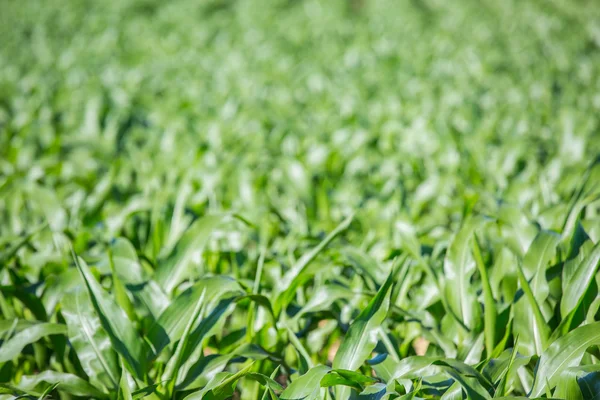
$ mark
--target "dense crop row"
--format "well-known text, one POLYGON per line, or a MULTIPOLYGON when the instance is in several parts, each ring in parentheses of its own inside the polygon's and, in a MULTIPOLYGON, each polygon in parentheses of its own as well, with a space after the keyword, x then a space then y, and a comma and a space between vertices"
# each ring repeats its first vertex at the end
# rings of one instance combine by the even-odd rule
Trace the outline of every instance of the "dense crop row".
POLYGON ((290 0, 65 1, 1 0, 0 13, 0 398, 192 399, 485 399, 518 396, 597 400, 600 387, 600 9, 594 1, 290 0))

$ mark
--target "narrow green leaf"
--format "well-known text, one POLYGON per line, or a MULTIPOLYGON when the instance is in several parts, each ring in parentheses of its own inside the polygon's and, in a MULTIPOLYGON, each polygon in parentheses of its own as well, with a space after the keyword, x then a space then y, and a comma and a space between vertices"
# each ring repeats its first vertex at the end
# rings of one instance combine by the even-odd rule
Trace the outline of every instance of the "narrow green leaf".
POLYGON ((352 323, 342 342, 333 362, 333 368, 338 369, 357 370, 369 356, 377 343, 377 336, 378 328, 386 317, 389 305, 391 289, 396 271, 392 271, 374 298, 370 301, 368 305, 352 323))
POLYGON ((234 352, 229 354, 214 354, 203 356, 193 365, 189 369, 185 377, 181 382, 177 382, 176 389, 179 390, 187 389, 191 390, 200 388, 204 386, 218 373, 222 372, 228 364, 236 355, 234 352))
POLYGON ((358 392, 360 392, 363 390, 363 386, 352 380, 337 374, 331 373, 326 374, 320 382, 320 386, 324 388, 335 387, 337 393, 336 397, 344 398, 348 398, 349 395, 347 391, 344 392, 338 389, 353 389, 358 392), (345 388, 339 388, 339 386, 343 386, 345 388))
POLYGON ((218 373, 207 385, 206 387, 199 391, 191 394, 184 398, 184 400, 223 400, 231 397, 235 389, 238 380, 249 374, 253 364, 249 362, 249 364, 234 374, 227 372, 218 373))
POLYGON ((485 390, 480 388, 480 386, 489 389, 493 389, 493 384, 482 375, 477 369, 472 366, 460 361, 454 359, 447 358, 435 361, 433 364, 441 367, 447 372, 448 368, 450 368, 454 371, 462 376, 472 378, 476 378, 476 382, 472 384, 478 391, 484 392, 485 390))
POLYGON ((63 324, 49 323, 40 323, 28 327, 19 332, 1 346, 0 350, 0 363, 9 361, 19 356, 24 348, 28 345, 34 343, 47 336, 52 335, 63 335, 67 334, 67 326, 63 324))
POLYGON ((91 301, 104 329, 108 335, 114 348, 123 358, 126 365, 137 379, 143 380, 146 367, 146 359, 149 353, 149 350, 147 345, 138 334, 134 326, 127 317, 124 311, 117 306, 113 301, 110 295, 102 289, 89 270, 89 268, 81 258, 75 256, 76 264, 85 282, 91 301))
POLYGON ((510 357, 503 376, 502 376, 501 380, 496 389, 494 396, 495 398, 505 396, 507 395, 508 383, 512 376, 511 375, 517 354, 518 342, 518 337, 516 338, 514 348, 512 349, 510 357))
POLYGON ((589 286, 593 280, 600 265, 600 243, 597 243, 589 254, 575 266, 568 262, 564 265, 564 269, 571 268, 575 269, 567 276, 564 276, 562 282, 563 290, 563 294, 560 305, 560 310, 563 318, 579 306, 589 286))
POLYGON ((368 386, 359 394, 358 399, 361 400, 378 400, 382 399, 385 395, 389 393, 386 385, 382 383, 375 383, 375 384, 368 386))
POLYGON ((177 375, 180 377, 187 376, 189 372, 194 365, 202 356, 202 341, 207 337, 220 331, 220 327, 219 323, 227 313, 231 305, 235 303, 235 298, 229 298, 220 301, 218 305, 204 318, 194 327, 186 341, 184 350, 183 350, 187 357, 184 363, 181 367, 181 372, 177 375))
POLYGON ((39 321, 33 321, 15 318, 11 319, 0 320, 0 336, 7 335, 3 340, 7 340, 14 332, 18 332, 28 327, 30 327, 43 322, 39 321))
POLYGON ((70 268, 57 275, 52 275, 46 279, 46 289, 45 289, 42 297, 42 301, 47 314, 52 316, 58 304, 62 304, 63 296, 67 293, 71 292, 82 284, 81 276, 76 268, 70 268))
POLYGON ((100 391, 78 376, 71 374, 52 371, 44 371, 36 375, 23 376, 19 382, 18 387, 26 391, 35 389, 40 383, 44 382, 50 385, 60 384, 59 385, 58 389, 75 396, 92 397, 101 399, 108 398, 108 395, 100 391))
POLYGON ((549 263, 555 255, 557 246, 560 240, 560 236, 553 232, 541 230, 537 235, 527 252, 523 260, 522 266, 523 272, 526 278, 531 281, 530 286, 538 304, 542 304, 546 299, 548 295, 548 284, 546 280, 546 270, 549 263))
POLYGON ((38 398, 38 400, 45 400, 49 394, 59 386, 59 384, 58 382, 49 386, 46 389, 38 398))
POLYGON ((1 252, 0 253, 0 272, 3 266, 7 264, 17 253, 21 248, 29 243, 34 236, 48 225, 45 223, 35 228, 34 228, 26 234, 24 235, 7 249, 1 252))
POLYGON ((158 383, 156 384, 150 385, 132 392, 132 396, 133 400, 144 398, 149 396, 154 395, 159 385, 158 383))
MULTIPOLYGON (((377 343, 378 331, 387 314, 389 306, 392 286, 395 273, 395 268, 390 274, 374 298, 370 301, 368 305, 352 323, 337 352, 333 361, 333 368, 338 369, 357 370, 369 357, 377 343)), ((336 388, 336 397, 345 398, 348 393, 348 388, 336 388)))
POLYGON ((459 382, 455 381, 450 388, 448 388, 447 392, 446 390, 440 400, 462 400, 463 398, 463 388, 459 382))
MULTIPOLYGON (((600 371, 596 370, 592 371, 584 371, 586 372, 582 377, 578 377, 577 381, 581 391, 582 395, 585 400, 596 400, 600 399, 600 371)), ((592 367, 597 368, 597 365, 592 367)))
POLYGON ((63 230, 66 226, 68 221, 68 214, 62 206, 55 192, 46 187, 35 184, 27 188, 28 193, 35 204, 44 215, 48 224, 52 231, 58 232, 63 230))
POLYGON ((109 263, 111 271, 111 275, 113 286, 112 288, 116 303, 124 310, 128 317, 131 321, 135 321, 137 317, 133 304, 126 290, 124 285, 118 275, 115 268, 115 263, 113 257, 112 252, 109 247, 109 263))
POLYGON ((534 385, 530 394, 535 397, 541 396, 546 390, 547 384, 551 389, 555 386, 562 371, 579 363, 587 348, 594 345, 600 345, 600 322, 596 322, 591 324, 579 327, 552 343, 542 355, 537 368, 534 385))
POLYGON ((197 389, 206 386, 208 382, 216 376, 216 374, 222 372, 229 362, 236 357, 242 357, 254 360, 261 360, 269 358, 269 354, 257 345, 247 344, 243 344, 227 354, 213 354, 200 357, 189 369, 183 381, 177 383, 176 390, 185 390, 197 389))
POLYGON ((288 337, 290 341, 304 360, 308 369, 314 368, 314 364, 309 354, 296 335, 290 328, 286 326, 288 333, 288 337))
POLYGON ((363 391, 363 386, 377 382, 377 380, 354 371, 345 370, 341 369, 336 369, 331 371, 326 375, 322 379, 320 383, 321 387, 329 387, 339 385, 343 385, 358 389, 359 391, 363 391))
MULTIPOLYGON (((110 243, 109 253, 103 262, 109 267, 113 266, 117 276, 124 285, 149 311, 156 319, 165 310, 171 302, 158 283, 151 278, 150 272, 144 269, 131 242, 124 238, 118 238, 110 243)), ((106 268, 104 264, 100 264, 106 268)))
POLYGON ((280 396, 280 399, 299 400, 315 400, 320 397, 320 390, 321 388, 320 383, 323 378, 331 369, 331 368, 322 364, 311 369, 305 374, 294 380, 283 392, 280 396))
POLYGON ((207 215, 194 222, 186 231, 167 257, 159 260, 155 276, 156 281, 163 287, 168 294, 185 279, 189 277, 189 273, 188 269, 191 258, 195 252, 204 248, 213 231, 230 215, 226 214, 220 215, 207 215))
POLYGON ((128 379, 130 375, 124 365, 124 364, 121 358, 121 378, 120 378, 118 391, 117 400, 134 400, 129 386, 129 379, 128 379))
POLYGON ((258 373, 254 372, 249 372, 246 376, 247 379, 251 379, 259 383, 263 386, 273 391, 278 392, 282 391, 283 387, 273 379, 263 374, 258 373))
POLYGON ((192 329, 198 319, 202 313, 203 307, 206 305, 204 301, 206 292, 206 290, 204 290, 199 298, 190 318, 188 319, 184 330, 173 355, 167 365, 165 372, 163 373, 162 380, 169 382, 168 387, 170 388, 169 393, 171 395, 173 390, 179 369, 183 362, 189 355, 185 352, 187 343, 192 329))
POLYGON ((481 216, 467 218, 460 231, 455 236, 447 251, 444 261, 445 289, 445 294, 450 308, 464 324, 467 328, 472 329, 479 323, 481 311, 474 290, 469 284, 470 278, 475 269, 475 265, 471 252, 470 242, 475 231, 484 225, 489 219, 481 216))
MULTIPOLYGON (((524 295, 519 301, 528 303, 530 312, 533 314, 533 318, 530 319, 531 325, 526 329, 530 329, 530 331, 521 332, 522 327, 515 322, 514 325, 515 332, 521 339, 522 335, 532 342, 534 354, 540 355, 545 350, 550 333, 550 329, 547 324, 541 312, 540 307, 532 291, 520 265, 517 265, 518 276, 521 287, 523 289, 524 295)), ((526 346, 524 351, 530 351, 526 346)))
POLYGON ((207 308, 214 304, 226 295, 242 294, 243 292, 238 283, 232 278, 225 276, 216 276, 208 278, 199 281, 179 295, 161 314, 154 324, 150 328, 146 336, 154 348, 156 357, 169 343, 174 343, 180 339, 187 323, 191 317, 199 299, 204 291, 205 296, 208 301, 207 308))
POLYGON ((275 314, 277 315, 286 308, 297 289, 302 283, 307 278, 303 275, 309 264, 341 233, 349 227, 353 219, 352 214, 343 221, 324 239, 314 248, 302 256, 289 271, 286 272, 278 286, 280 293, 273 305, 275 314))
POLYGON ((6 395, 14 397, 5 397, 9 400, 23 398, 28 396, 33 397, 39 397, 41 393, 30 390, 25 391, 15 386, 5 383, 0 383, 0 395, 6 395))
POLYGON ((118 386, 118 371, 117 356, 111 345, 110 339, 103 328, 100 320, 96 314, 89 298, 85 292, 68 293, 63 299, 61 312, 68 326, 68 338, 75 351, 83 369, 90 378, 90 382, 99 387, 105 387, 114 391, 118 386))
POLYGON ((376 372, 377 376, 387 382, 403 379, 416 379, 422 376, 430 375, 434 374, 437 368, 435 367, 431 368, 432 364, 441 358, 436 357, 414 356, 407 357, 397 362, 393 360, 389 355, 384 361, 373 365, 373 368, 376 372))
POLYGON ((342 299, 347 299, 357 295, 346 287, 338 284, 326 284, 328 285, 318 286, 308 299, 306 303, 298 313, 293 318, 297 320, 308 313, 314 313, 326 310, 335 302, 342 299))
POLYGON ((473 241, 473 252, 477 267, 481 277, 484 299, 484 331, 486 354, 488 358, 491 358, 494 350, 496 339, 496 329, 497 311, 496 304, 491 287, 486 267, 485 267, 481 253, 480 247, 476 235, 473 241))
MULTIPOLYGON (((265 400, 267 399, 267 395, 270 395, 273 400, 279 399, 271 389, 267 387, 262 396, 261 400, 265 400)), ((281 366, 277 366, 273 371, 270 376, 270 379, 274 380, 279 372, 281 366)))
POLYGON ((561 372, 557 380, 556 387, 553 394, 553 397, 564 399, 573 400, 584 400, 577 379, 578 372, 576 367, 574 368, 568 368, 561 372))
POLYGON ((473 400, 481 400, 490 399, 491 397, 487 391, 486 392, 484 388, 477 384, 477 381, 469 379, 458 373, 452 368, 447 368, 446 373, 452 377, 455 381, 459 382, 467 396, 468 399, 473 400))

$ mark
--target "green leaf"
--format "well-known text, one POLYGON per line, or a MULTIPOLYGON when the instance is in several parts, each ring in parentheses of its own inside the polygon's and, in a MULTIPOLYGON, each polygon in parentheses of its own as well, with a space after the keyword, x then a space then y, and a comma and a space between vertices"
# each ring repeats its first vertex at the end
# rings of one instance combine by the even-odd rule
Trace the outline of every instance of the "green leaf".
POLYGON ((382 383, 375 383, 375 384, 368 386, 359 394, 358 399, 363 400, 378 400, 383 398, 388 392, 387 386, 382 383))
POLYGON ((263 386, 271 390, 272 391, 279 392, 283 390, 283 387, 272 378, 260 373, 251 372, 246 375, 247 379, 253 380, 259 383, 263 386))
POLYGON ((536 354, 540 355, 546 348, 550 333, 550 329, 545 320, 532 290, 526 278, 520 265, 516 265, 520 284, 523 291, 524 295, 515 306, 515 314, 520 310, 526 309, 532 316, 528 318, 529 324, 526 328, 515 321, 513 325, 515 333, 519 336, 521 344, 521 338, 533 347, 533 349, 529 346, 520 346, 519 350, 523 349, 526 355, 536 354), (521 306, 519 303, 527 304, 527 308, 521 306))
POLYGON ((434 362, 439 360, 439 357, 412 356, 404 358, 398 362, 392 360, 392 358, 388 356, 384 361, 373 366, 373 367, 377 374, 377 376, 387 382, 402 379, 416 379, 422 376, 435 373, 436 368, 430 368, 434 362))
MULTIPOLYGON (((540 354, 545 348, 549 335, 550 330, 544 317, 543 310, 549 291, 549 287, 546 277, 546 270, 556 251, 560 238, 557 234, 547 231, 540 231, 529 248, 523 260, 522 271, 526 280, 530 282, 529 286, 521 284, 525 294, 514 306, 514 333, 519 336, 519 351, 527 355, 540 354), (529 288, 533 297, 527 293, 529 288)), ((520 274, 520 269, 516 272, 520 274)))
MULTIPOLYGON (((39 397, 41 393, 29 390, 25 391, 15 386, 8 384, 4 383, 0 383, 0 395, 11 395, 14 397, 7 397, 7 399, 16 399, 27 396, 34 397, 39 397)), ((0 397, 4 399, 4 396, 0 397)))
POLYGON ((375 296, 352 323, 337 352, 333 362, 333 368, 338 369, 357 370, 368 358, 377 343, 377 333, 379 328, 386 316, 389 307, 390 295, 395 271, 392 271, 375 296))
POLYGON ((347 246, 342 251, 342 257, 358 271, 369 278, 370 283, 369 288, 374 290, 375 288, 374 284, 385 279, 387 272, 381 268, 380 264, 368 254, 354 247, 347 246))
POLYGON ((16 319, 12 319, 0 320, 0 336, 10 333, 10 336, 12 336, 11 332, 15 331, 18 332, 28 327, 33 326, 43 322, 37 321, 33 321, 15 318, 16 319))
POLYGON ((475 269, 475 264, 471 252, 470 242, 476 230, 483 226, 488 219, 481 216, 467 218, 460 231, 455 236, 447 251, 444 261, 445 289, 445 294, 449 306, 457 317, 462 321, 467 328, 472 329, 478 324, 481 316, 480 306, 476 299, 475 292, 469 282, 472 275, 475 269))
POLYGON ((109 294, 102 289, 91 273, 87 265, 80 257, 75 257, 76 264, 85 282, 91 301, 104 329, 108 335, 114 348, 123 358, 126 365, 135 378, 143 380, 146 369, 146 359, 149 353, 148 346, 139 335, 131 321, 127 317, 124 311, 116 305, 109 294))
POLYGON ((463 398, 463 389, 460 383, 455 381, 450 388, 444 392, 444 393, 440 400, 462 400, 463 398))
POLYGON ((346 287, 336 284, 329 284, 320 286, 312 293, 307 302, 298 313, 294 315, 294 319, 299 319, 306 314, 311 313, 316 313, 330 308, 333 303, 339 300, 350 298, 357 295, 346 287))
POLYGON ((256 360, 260 360, 268 358, 269 354, 257 345, 249 344, 244 344, 226 354, 213 354, 200 357, 189 369, 183 381, 177 383, 176 390, 186 389, 187 390, 200 388, 206 385, 217 373, 221 372, 234 357, 242 357, 256 360))
POLYGON ((180 390, 185 389, 197 389, 204 386, 218 373, 222 372, 228 364, 236 355, 234 352, 227 354, 214 354, 203 356, 193 365, 189 369, 186 376, 181 382, 177 382, 176 389, 180 390))
MULTIPOLYGON (((499 386, 501 380, 505 375, 510 365, 511 357, 513 354, 513 348, 503 351, 498 357, 488 360, 483 367, 481 371, 484 376, 491 382, 499 386)), ((515 352, 515 359, 514 363, 518 363, 524 359, 526 365, 531 359, 531 357, 524 357, 515 352)))
POLYGON ((226 314, 231 305, 235 303, 235 298, 221 300, 219 303, 212 311, 195 326, 186 341, 184 350, 183 351, 187 356, 185 362, 180 369, 179 377, 186 376, 195 363, 202 357, 202 341, 209 335, 217 333, 220 329, 218 323, 226 314))
POLYGON ((108 254, 105 260, 103 260, 104 264, 108 264, 110 270, 114 269, 117 277, 124 285, 149 311, 156 319, 167 308, 170 303, 169 299, 157 282, 151 279, 149 272, 145 270, 139 260, 134 246, 126 238, 116 238, 110 245, 108 254))
MULTIPOLYGON (((515 367, 525 365, 521 362, 517 364, 515 362, 517 354, 518 342, 518 337, 515 344, 515 346, 511 352, 510 357, 507 364, 497 388, 494 395, 495 398, 505 396, 508 394, 508 385, 512 376, 515 367)), ((529 360, 527 357, 525 360, 529 360)))
POLYGON ((0 363, 9 361, 19 356, 24 348, 28 345, 34 343, 47 336, 52 335, 63 335, 67 334, 67 326, 63 324, 49 323, 40 323, 27 327, 16 334, 2 345, 0 349, 0 363))
POLYGON ((77 396, 92 397, 102 399, 110 397, 107 394, 100 391, 78 376, 71 374, 52 371, 47 370, 35 375, 27 376, 23 376, 19 382, 18 387, 25 391, 33 390, 41 383, 46 383, 50 385, 59 384, 58 390, 63 391, 72 395, 77 396))
POLYGON ((135 400, 147 397, 151 395, 154 395, 159 385, 160 384, 153 384, 137 390, 131 393, 133 400, 135 400))
MULTIPOLYGON (((359 384, 353 380, 337 374, 332 373, 328 373, 328 374, 324 376, 320 383, 320 387, 326 388, 340 386, 344 386, 355 390, 361 392, 363 389, 362 385, 359 384)), ((345 396, 347 392, 341 392, 341 391, 337 393, 344 393, 345 396)), ((339 394, 335 396, 337 396, 343 397, 339 394)))
MULTIPOLYGON (((564 274, 562 283, 563 291, 563 295, 561 299, 560 308, 561 314, 563 318, 578 307, 582 300, 588 288, 593 280, 600 265, 600 242, 593 247, 589 254, 578 263, 574 263, 566 262, 564 268, 564 274), (565 270, 574 269, 567 274, 565 270)), ((580 261, 577 257, 575 260, 580 261)))
POLYGON ((189 272, 188 270, 191 259, 195 252, 204 248, 213 232, 229 215, 223 214, 221 215, 207 215, 195 221, 186 231, 167 257, 158 260, 158 267, 155 274, 155 279, 164 289, 169 294, 185 279, 189 278, 189 272))
POLYGON ((102 327, 101 321, 96 314, 89 298, 85 292, 80 291, 75 293, 69 293, 63 299, 61 312, 68 326, 68 339, 75 350, 84 371, 89 376, 92 383, 99 387, 103 386, 112 390, 116 389, 118 385, 118 371, 117 356, 112 347, 109 336, 102 327))
POLYGON ((493 352, 496 342, 496 331, 497 309, 486 267, 485 267, 481 253, 480 247, 476 235, 473 241, 473 253, 479 273, 480 273, 484 297, 484 333, 486 352, 488 358, 492 357, 493 352))
MULTIPOLYGON (((385 318, 388 311, 395 270, 393 270, 388 277, 374 298, 370 301, 368 305, 352 323, 341 344, 336 354, 332 364, 334 369, 357 370, 369 357, 376 345, 378 340, 378 330, 385 318)), ((347 394, 347 389, 343 388, 339 390, 336 387, 336 397, 344 398, 347 394)))
POLYGON ((249 374, 253 364, 251 363, 234 374, 227 372, 218 373, 203 389, 184 398, 184 400, 218 400, 229 398, 233 393, 238 380, 249 374))
POLYGON ((161 314, 154 324, 150 328, 146 336, 152 345, 156 356, 170 343, 175 343, 180 339, 187 323, 193 314, 194 309, 203 292, 206 292, 205 296, 208 301, 207 308, 216 303, 226 295, 242 294, 243 292, 238 283, 232 278, 225 276, 216 276, 214 277, 206 278, 199 281, 179 295, 161 314))
POLYGON ((279 315, 287 306, 291 300, 297 289, 308 277, 306 274, 307 267, 335 238, 349 227, 353 219, 352 214, 343 221, 324 239, 314 248, 302 256, 294 265, 282 278, 277 288, 280 293, 273 305, 274 309, 275 315, 279 315))
POLYGON ((320 398, 320 390, 321 388, 320 383, 323 377, 332 369, 322 364, 311 369, 305 374, 294 380, 283 392, 280 396, 280 399, 299 400, 315 400, 320 398))
POLYGON ((577 400, 590 400, 595 398, 600 398, 600 369, 600 365, 587 365, 571 367, 566 369, 561 373, 556 385, 553 397, 577 400))
POLYGON ((179 369, 183 362, 190 354, 185 352, 186 350, 190 351, 192 349, 186 349, 187 344, 189 339, 191 330, 202 313, 203 307, 206 305, 204 300, 205 298, 206 290, 204 290, 201 295, 192 313, 187 322, 184 330, 173 355, 168 363, 165 371, 161 380, 168 382, 169 394, 172 395, 172 391, 175 385, 179 369))
POLYGON ((66 226, 68 218, 67 213, 58 200, 56 192, 40 185, 35 184, 28 187, 28 193, 45 216, 46 220, 52 231, 58 232, 63 230, 66 226))
POLYGON ((562 372, 557 380, 555 391, 554 389, 553 397, 564 399, 575 400, 584 400, 578 383, 577 377, 578 373, 576 366, 575 368, 567 368, 562 372))
POLYGON ((112 282, 113 286, 112 288, 116 303, 124 310, 128 317, 131 321, 135 321, 137 318, 133 304, 126 290, 124 285, 116 272, 115 264, 111 249, 109 249, 109 263, 112 275, 112 282))
POLYGON ((357 389, 358 391, 362 391, 364 386, 375 383, 377 380, 354 371, 340 369, 336 369, 331 371, 323 377, 320 383, 321 387, 329 387, 339 385, 345 385, 357 389))
POLYGON ((600 345, 600 321, 595 323, 579 327, 552 343, 542 355, 540 359, 534 384, 530 395, 537 397, 545 393, 547 385, 551 390, 555 386, 562 372, 568 368, 578 364, 583 356, 587 348, 594 345, 600 345))
POLYGON ((597 365, 593 366, 589 366, 591 371, 587 369, 587 366, 582 368, 583 372, 582 376, 577 378, 577 382, 581 391, 582 396, 584 400, 596 400, 600 399, 600 372, 597 365))
POLYGON ((491 396, 489 394, 476 380, 468 378, 459 373, 452 368, 446 368, 446 373, 462 386, 463 390, 467 395, 467 398, 473 400, 478 400, 491 399, 491 396))
MULTIPOLYGON (((271 395, 270 396, 272 400, 277 400, 278 398, 274 392, 270 387, 267 387, 262 396, 261 400, 265 400, 267 399, 267 395, 271 395)), ((270 379, 275 379, 280 369, 280 365, 273 370, 273 371, 270 376, 270 379)), ((283 390, 283 388, 280 389, 283 390)))
POLYGON ((0 272, 3 266, 7 264, 17 253, 21 248, 29 243, 34 236, 47 226, 47 224, 44 224, 32 229, 26 234, 21 236, 17 242, 13 244, 7 249, 1 252, 0 253, 0 272))
POLYGON ((48 386, 44 392, 38 397, 38 400, 45 400, 49 394, 59 386, 59 383, 57 382, 52 385, 48 386))
POLYGON ((82 285, 81 276, 76 268, 70 268, 57 275, 52 275, 46 279, 46 284, 47 286, 42 297, 42 301, 47 314, 52 316, 58 304, 62 304, 61 300, 65 294, 70 292, 82 285))
POLYGON ((306 369, 314 368, 314 364, 309 354, 296 335, 292 330, 292 329, 286 326, 288 333, 288 339, 296 349, 301 357, 303 358, 306 365, 306 369))
POLYGON ((129 387, 129 380, 128 378, 130 375, 121 360, 121 377, 119 383, 118 393, 117 396, 117 400, 133 400, 133 396, 129 387))
POLYGON ((462 376, 471 378, 476 378, 476 381, 472 384, 478 390, 485 393, 485 389, 481 388, 484 386, 488 389, 492 389, 493 387, 492 383, 487 380, 477 369, 472 366, 460 361, 448 358, 439 360, 435 360, 433 364, 441 367, 447 372, 449 368, 462 376))
POLYGON ((546 299, 548 295, 548 284, 546 280, 546 270, 550 261, 554 258, 556 252, 556 248, 560 240, 560 236, 553 232, 541 230, 537 235, 524 257, 522 266, 525 277, 531 281, 531 289, 536 299, 539 304, 543 303, 546 299))

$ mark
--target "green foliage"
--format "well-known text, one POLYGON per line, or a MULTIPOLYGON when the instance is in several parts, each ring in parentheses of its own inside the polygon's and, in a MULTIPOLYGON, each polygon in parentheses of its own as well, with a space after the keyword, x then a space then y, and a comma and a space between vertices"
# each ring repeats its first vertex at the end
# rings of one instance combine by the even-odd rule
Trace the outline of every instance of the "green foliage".
POLYGON ((553 398, 598 400, 600 390, 600 39, 600 9, 593 1, 287 0, 131 0, 1 1, 0 10, 0 399, 263 399, 326 400, 499 399, 553 398))

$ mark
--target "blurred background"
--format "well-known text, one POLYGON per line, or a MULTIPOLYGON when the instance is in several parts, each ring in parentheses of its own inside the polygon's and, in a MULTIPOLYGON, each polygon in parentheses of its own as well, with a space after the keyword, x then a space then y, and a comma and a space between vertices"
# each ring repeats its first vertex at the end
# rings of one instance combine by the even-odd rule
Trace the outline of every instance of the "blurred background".
MULTIPOLYGON (((90 235, 108 238, 124 230, 145 244, 150 219, 134 222, 129 216, 154 211, 166 221, 187 221, 207 212, 234 209, 257 221, 273 221, 271 229, 280 229, 280 221, 299 236, 331 230, 348 212, 359 209, 382 241, 393 236, 394 225, 419 221, 418 231, 439 237, 476 205, 478 211, 498 215, 501 202, 550 228, 560 229, 574 187, 600 148, 599 124, 600 106, 600 9, 596 1, 554 1, 330 0, 84 1, 2 1, 0 8, 0 189, 3 193, 1 232, 20 234, 43 213, 52 214, 55 227, 81 232, 94 227, 90 235), (51 204, 63 211, 44 211, 51 204)), ((595 222, 586 228, 597 236, 595 222)), ((176 224, 182 232, 188 223, 176 224)))

